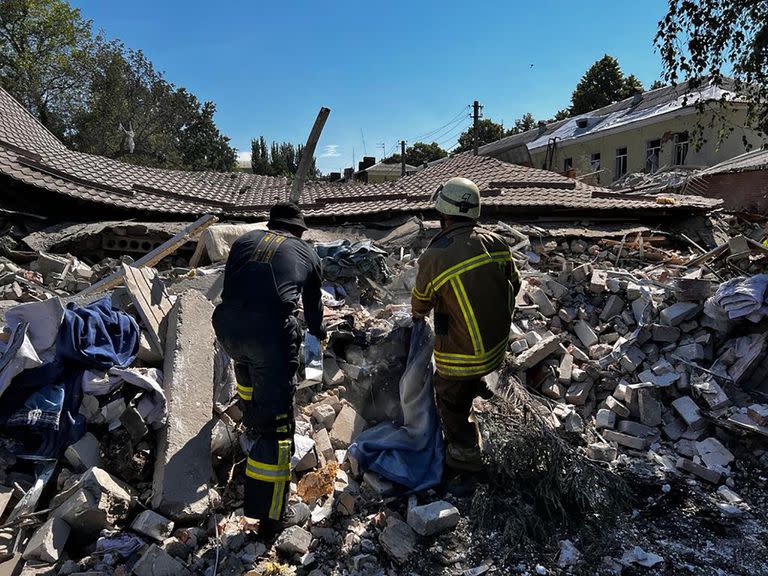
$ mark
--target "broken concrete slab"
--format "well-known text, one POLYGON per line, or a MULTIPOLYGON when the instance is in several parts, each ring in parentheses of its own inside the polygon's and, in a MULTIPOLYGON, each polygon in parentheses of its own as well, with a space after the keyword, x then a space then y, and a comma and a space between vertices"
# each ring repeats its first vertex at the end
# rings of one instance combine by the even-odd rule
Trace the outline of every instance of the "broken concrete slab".
POLYGON ((405 563, 413 552, 416 545, 416 535, 409 525, 402 521, 390 516, 387 520, 387 525, 379 537, 379 542, 384 550, 396 563, 401 564, 405 563))
POLYGON ((167 398, 167 425, 159 431, 153 483, 152 508, 172 519, 185 521, 201 518, 211 506, 209 491, 213 472, 210 453, 213 427, 213 402, 215 339, 211 321, 213 306, 200 292, 188 291, 179 296, 169 318, 164 369, 164 388, 167 398))
POLYGON ((342 409, 336 418, 330 433, 330 438, 332 446, 336 449, 346 449, 353 441, 365 428, 367 423, 357 412, 352 406, 346 405, 342 409))
POLYGON ((621 314, 625 306, 625 303, 623 299, 616 295, 611 295, 608 299, 599 317, 603 322, 621 314))
POLYGON ((696 404, 689 396, 683 396, 672 401, 672 406, 678 413, 688 426, 695 430, 701 430, 707 426, 707 422, 701 414, 699 407, 696 404))
POLYGON ((697 314, 702 309, 701 305, 695 302, 678 302, 661 311, 659 315, 661 325, 676 326, 680 325, 683 321, 688 320, 697 314))
POLYGON ((574 332, 585 347, 588 348, 598 343, 599 339, 589 324, 585 321, 580 319, 574 323, 574 332))
POLYGON ((636 450, 643 450, 647 448, 649 444, 648 439, 636 437, 628 434, 606 429, 602 433, 604 438, 610 442, 614 442, 620 445, 636 450))
POLYGON ((132 573, 135 576, 191 576, 191 572, 180 562, 174 558, 157 545, 153 543, 135 564, 132 573))
POLYGON ((531 301, 538 306, 540 312, 545 316, 550 317, 556 314, 556 310, 552 302, 541 288, 534 288, 529 294, 531 301))
POLYGON ((145 510, 136 516, 131 525, 131 529, 141 534, 157 541, 161 542, 172 535, 174 526, 174 522, 151 510, 145 510))
POLYGON ((331 430, 336 418, 336 412, 330 404, 318 403, 313 406, 311 414, 312 418, 321 426, 327 430, 331 430))
POLYGON ((454 528, 458 523, 460 519, 460 514, 457 508, 448 502, 444 501, 437 501, 426 505, 413 507, 408 510, 407 517, 407 523, 415 532, 422 536, 430 536, 454 528))
POLYGON ((549 356, 563 350, 560 345, 561 337, 557 335, 551 335, 536 342, 523 352, 515 357, 514 361, 516 365, 522 368, 531 368, 549 356))
POLYGON ((314 433, 313 437, 317 451, 322 454, 326 461, 330 461, 335 459, 335 453, 328 432, 325 428, 321 428, 314 433))
POLYGON ((713 484, 719 484, 722 479, 722 473, 697 464, 691 460, 683 457, 679 457, 676 464, 677 467, 693 474, 713 484))
POLYGON ((70 527, 64 520, 59 517, 52 517, 45 522, 41 527, 36 530, 26 547, 22 557, 26 560, 38 560, 50 564, 56 563, 62 555, 65 546, 70 534, 70 527))
POLYGON ((99 441, 91 432, 86 432, 86 434, 77 442, 67 447, 64 454, 66 459, 73 468, 78 471, 83 471, 89 468, 100 466, 101 460, 101 446, 99 441))
POLYGON ((128 513, 132 500, 131 495, 123 484, 104 470, 95 467, 86 471, 72 487, 54 497, 51 506, 56 509, 50 514, 54 517, 59 517, 66 521, 74 532, 90 535, 97 534, 100 530, 112 527, 116 521, 125 517, 128 513))
POLYGON ((708 468, 726 467, 734 460, 734 456, 720 441, 713 437, 710 437, 700 441, 695 442, 695 447, 701 459, 708 468))

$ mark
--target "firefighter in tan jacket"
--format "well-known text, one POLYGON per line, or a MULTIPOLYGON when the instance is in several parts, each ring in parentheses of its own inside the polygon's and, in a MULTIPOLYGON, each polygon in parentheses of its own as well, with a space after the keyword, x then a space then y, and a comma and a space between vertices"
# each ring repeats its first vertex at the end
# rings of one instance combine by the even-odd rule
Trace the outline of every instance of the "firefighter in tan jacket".
POLYGON ((468 421, 472 402, 476 396, 489 394, 482 377, 499 368, 508 349, 510 326, 515 297, 520 286, 520 280, 507 243, 498 235, 480 226, 476 221, 480 216, 480 195, 478 187, 467 178, 451 178, 434 194, 435 208, 440 214, 442 230, 432 241, 419 260, 418 276, 412 294, 412 312, 417 321, 434 311, 436 373, 433 380, 438 408, 446 442, 446 463, 451 468, 476 472, 483 467, 474 426, 468 421))

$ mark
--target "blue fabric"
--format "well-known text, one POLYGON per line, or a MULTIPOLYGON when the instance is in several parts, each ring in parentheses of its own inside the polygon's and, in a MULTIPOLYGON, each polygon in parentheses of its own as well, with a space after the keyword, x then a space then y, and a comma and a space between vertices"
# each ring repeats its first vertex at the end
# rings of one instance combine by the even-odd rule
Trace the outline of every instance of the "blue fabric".
POLYGON ((42 366, 24 371, 13 379, 0 404, 0 427, 11 430, 21 428, 25 429, 25 434, 12 433, 12 437, 19 442, 18 456, 32 458, 57 458, 65 447, 78 441, 85 434, 86 422, 79 410, 82 399, 82 374, 87 368, 107 370, 113 367, 126 367, 133 362, 138 352, 140 331, 136 322, 125 313, 112 309, 110 298, 106 297, 85 307, 68 304, 57 338, 55 360, 42 366))
POLYGON ((421 491, 440 484, 444 461, 442 432, 434 401, 432 382, 433 369, 431 360, 434 336, 425 321, 417 321, 412 330, 408 361, 400 383, 400 395, 404 418, 402 427, 390 422, 384 422, 360 434, 356 440, 349 448, 350 454, 356 459, 363 470, 370 470, 412 491, 421 491))
POLYGON ((64 314, 64 320, 58 335, 57 344, 57 356, 73 361, 87 368, 107 370, 113 367, 126 368, 134 361, 138 353, 140 332, 137 324, 131 316, 112 308, 111 298, 107 296, 84 307, 79 307, 72 303, 68 304, 64 314))

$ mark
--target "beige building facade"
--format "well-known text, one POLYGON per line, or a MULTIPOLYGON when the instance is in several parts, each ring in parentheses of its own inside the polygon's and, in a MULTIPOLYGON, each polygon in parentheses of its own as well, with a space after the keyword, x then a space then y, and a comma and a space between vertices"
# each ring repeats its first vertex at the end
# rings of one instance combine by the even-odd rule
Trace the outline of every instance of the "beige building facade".
POLYGON ((628 173, 641 172, 652 173, 664 168, 685 166, 692 168, 710 167, 745 152, 744 138, 754 148, 760 148, 767 141, 754 130, 746 127, 746 112, 743 106, 721 112, 719 118, 712 112, 699 117, 694 108, 685 108, 669 114, 599 131, 569 140, 559 141, 555 139, 545 146, 530 150, 533 167, 543 167, 551 161, 551 169, 563 173, 573 169, 576 175, 594 174, 588 181, 607 185, 628 173), (697 123, 701 126, 702 144, 697 150, 695 135, 697 123), (724 131, 721 139, 720 132, 722 127, 724 131))

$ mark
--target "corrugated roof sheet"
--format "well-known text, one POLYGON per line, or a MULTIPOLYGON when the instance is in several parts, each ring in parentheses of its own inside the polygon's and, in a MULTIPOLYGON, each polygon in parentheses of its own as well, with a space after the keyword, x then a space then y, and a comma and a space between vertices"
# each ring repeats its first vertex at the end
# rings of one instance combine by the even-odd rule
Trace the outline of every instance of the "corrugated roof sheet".
POLYGON ((751 151, 732 158, 699 172, 696 176, 698 177, 711 174, 716 174, 736 172, 742 172, 768 169, 768 149, 760 149, 751 151))
MULTIPOLYGON (((26 184, 81 200, 155 214, 195 215, 209 213, 232 218, 262 218, 274 202, 287 200, 290 193, 290 179, 241 173, 189 172, 144 167, 70 150, 60 142, 5 91, 0 88, 0 173, 26 184)), ((457 175, 472 179, 480 188, 486 205, 506 208, 600 210, 628 209, 665 210, 678 208, 705 209, 715 206, 720 201, 695 197, 678 197, 674 205, 662 204, 650 197, 628 197, 570 179, 552 172, 505 163, 489 157, 461 154, 395 181, 377 184, 310 182, 304 187, 300 203, 309 217, 358 217, 393 212, 421 211, 431 207, 431 194, 446 180, 457 175)))

